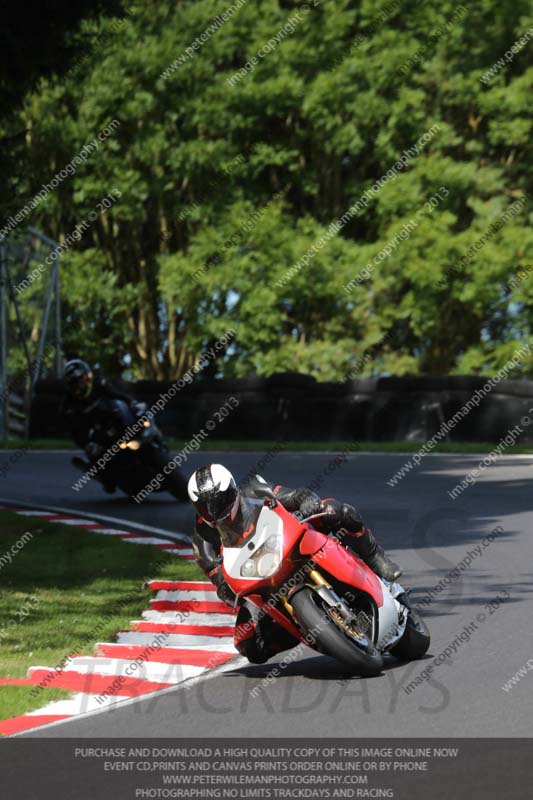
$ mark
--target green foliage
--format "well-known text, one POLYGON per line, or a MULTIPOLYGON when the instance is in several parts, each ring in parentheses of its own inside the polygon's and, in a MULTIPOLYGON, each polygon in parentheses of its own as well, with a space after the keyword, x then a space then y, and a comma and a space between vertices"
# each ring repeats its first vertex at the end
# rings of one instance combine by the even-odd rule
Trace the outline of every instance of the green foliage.
MULTIPOLYGON (((119 201, 97 219, 63 258, 67 352, 85 354, 115 373, 130 361, 136 377, 177 377, 230 326, 238 333, 216 368, 221 375, 267 374, 286 369, 308 372, 323 380, 339 380, 359 363, 363 374, 490 372, 506 361, 531 326, 533 279, 510 285, 520 267, 533 262, 530 196, 519 213, 488 236, 489 227, 518 199, 529 195, 532 152, 530 100, 533 81, 533 40, 487 82, 479 80, 533 24, 530 3, 485 0, 462 10, 453 2, 415 4, 407 0, 323 0, 315 5, 273 0, 248 0, 200 46, 186 52, 222 11, 216 0, 182 3, 162 2, 133 5, 120 26, 110 19, 84 23, 79 34, 83 57, 65 78, 48 78, 26 93, 19 123, 26 131, 22 177, 3 205, 15 212, 114 118, 121 124, 76 171, 40 204, 30 221, 56 239, 67 235, 113 187, 123 193, 119 201), (302 255, 434 125, 439 130, 408 163, 301 268, 287 277, 302 255), (415 229, 380 260, 380 255, 421 210, 426 210, 415 229), (431 211, 425 205, 443 185, 449 194, 431 211), (371 264, 370 274, 348 292, 343 288, 371 264), (278 35, 278 43, 261 58, 257 53, 278 35), (258 63, 244 75, 238 71, 255 57, 258 63), (91 51, 86 36, 102 30, 91 51), (465 262, 465 254, 480 241, 484 243, 465 262)), ((516 375, 531 375, 533 364, 522 363, 516 375)))

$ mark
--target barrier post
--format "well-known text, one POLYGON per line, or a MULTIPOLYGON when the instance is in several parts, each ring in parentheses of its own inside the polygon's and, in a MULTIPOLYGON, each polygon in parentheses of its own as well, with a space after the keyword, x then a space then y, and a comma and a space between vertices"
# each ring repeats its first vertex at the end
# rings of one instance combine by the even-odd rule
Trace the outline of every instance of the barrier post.
POLYGON ((6 338, 7 334, 7 300, 6 277, 6 252, 4 243, 0 243, 0 438, 4 441, 7 437, 7 342, 6 338))

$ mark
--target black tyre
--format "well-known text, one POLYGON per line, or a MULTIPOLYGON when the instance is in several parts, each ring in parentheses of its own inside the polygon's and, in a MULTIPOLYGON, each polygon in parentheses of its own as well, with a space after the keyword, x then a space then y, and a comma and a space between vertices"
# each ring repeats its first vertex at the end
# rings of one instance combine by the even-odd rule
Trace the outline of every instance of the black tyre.
POLYGON ((380 673, 383 667, 382 657, 371 641, 363 635, 356 632, 350 633, 335 621, 327 605, 318 594, 308 587, 305 587, 295 593, 291 598, 290 602, 293 608, 296 618, 306 633, 313 637, 322 652, 336 659, 355 673, 365 677, 376 675, 380 673))
POLYGON ((161 473, 165 474, 165 479, 158 491, 167 491, 173 495, 179 502, 188 502, 187 483, 186 479, 178 467, 173 467, 172 472, 168 475, 163 471, 171 460, 171 456, 166 447, 152 447, 149 455, 148 462, 155 472, 155 474, 161 473))
POLYGON ((402 661, 409 661, 421 658, 427 651, 430 645, 431 638, 429 630, 426 624, 420 615, 414 609, 409 608, 406 628, 401 639, 390 651, 393 656, 402 661))
POLYGON ((186 479, 177 467, 176 467, 171 475, 167 477, 165 484, 165 489, 173 495, 179 502, 188 502, 187 481, 186 479))

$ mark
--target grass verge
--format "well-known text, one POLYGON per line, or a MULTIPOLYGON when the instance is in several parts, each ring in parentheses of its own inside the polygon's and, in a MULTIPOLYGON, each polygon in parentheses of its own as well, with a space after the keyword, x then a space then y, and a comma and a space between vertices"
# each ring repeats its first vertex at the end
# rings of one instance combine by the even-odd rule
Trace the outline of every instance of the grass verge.
MULTIPOLYGON (((113 641, 117 630, 128 628, 130 620, 137 618, 148 605, 150 591, 142 586, 147 579, 195 580, 206 579, 194 562, 181 560, 156 547, 128 544, 116 537, 99 535, 82 530, 1 511, 0 519, 0 678, 24 678, 30 666, 55 666, 72 653, 90 655, 97 641, 113 641), (11 561, 5 556, 11 553, 11 561)), ((52 687, 39 690, 37 697, 31 696, 34 686, 0 686, 0 721, 40 707, 49 701, 68 696, 67 692, 52 687)))
MULTIPOLYGON (((359 442, 343 441, 288 441, 281 443, 276 441, 254 440, 219 440, 207 439, 199 443, 199 451, 248 451, 267 452, 276 447, 288 452, 303 452, 312 451, 335 452, 349 451, 358 452, 413 453, 418 451, 425 442, 419 441, 363 441, 359 442)), ((54 439, 14 440, 0 441, 0 450, 5 449, 16 450, 20 449, 43 450, 78 450, 77 446, 68 440, 54 439)), ((439 453, 489 453, 497 446, 497 442, 453 442, 439 442, 431 451, 439 453)), ((533 454, 533 442, 518 444, 506 448, 506 454, 533 454)), ((189 442, 185 440, 167 439, 168 445, 174 451, 179 451, 189 442)))

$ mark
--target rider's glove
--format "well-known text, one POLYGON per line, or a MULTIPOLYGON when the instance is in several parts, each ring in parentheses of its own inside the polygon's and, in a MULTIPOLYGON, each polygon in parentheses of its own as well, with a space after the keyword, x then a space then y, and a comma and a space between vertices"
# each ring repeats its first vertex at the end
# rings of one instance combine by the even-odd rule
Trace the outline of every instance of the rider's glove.
POLYGON ((135 400, 132 400, 130 404, 132 410, 137 417, 142 416, 145 412, 147 408, 147 404, 143 402, 135 400))
POLYGON ((323 506, 322 502, 319 498, 315 497, 310 497, 304 499, 300 505, 299 512, 300 519, 305 519, 309 517, 319 513, 323 510, 323 506))
POLYGON ((217 590, 217 595, 220 601, 232 607, 235 605, 236 596, 227 583, 224 582, 217 590))
POLYGON ((363 531, 364 527, 363 519, 355 507, 343 502, 341 510, 342 525, 351 532, 356 533, 363 531))
POLYGON ((333 533, 337 533, 344 529, 356 535, 363 529, 363 522, 361 517, 355 508, 347 503, 342 503, 334 498, 329 498, 323 502, 323 509, 326 515, 320 522, 321 530, 333 533))
POLYGON ((220 557, 215 563, 214 567, 208 574, 208 576, 217 589, 217 597, 223 602, 231 606, 234 605, 236 596, 225 581, 223 576, 221 566, 222 560, 220 557))
POLYGON ((96 460, 100 456, 103 451, 103 448, 95 442, 90 442, 86 445, 85 450, 88 456, 91 461, 96 460))

